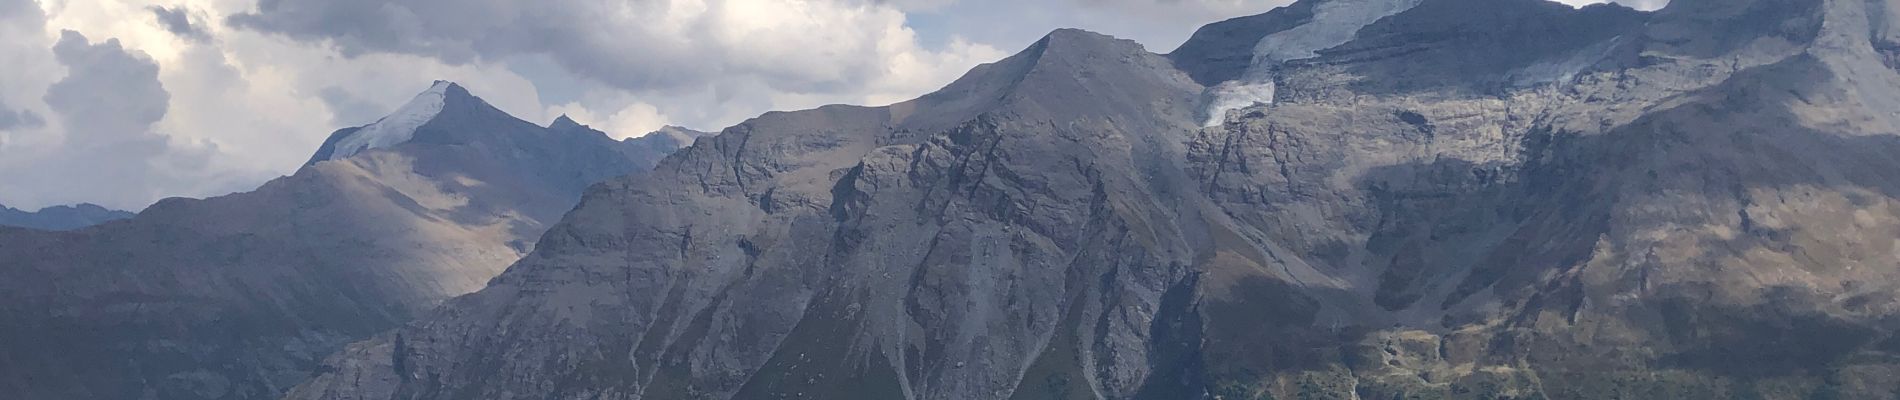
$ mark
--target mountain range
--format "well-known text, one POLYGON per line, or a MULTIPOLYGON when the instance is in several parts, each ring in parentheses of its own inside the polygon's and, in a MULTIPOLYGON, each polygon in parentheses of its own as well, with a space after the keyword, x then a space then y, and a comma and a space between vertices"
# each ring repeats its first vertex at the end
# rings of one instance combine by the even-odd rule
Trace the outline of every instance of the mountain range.
POLYGON ((586 196, 528 255, 477 292, 453 300, 401 328, 351 345, 289 394, 292 399, 552 398, 557 399, 822 399, 1893 398, 1900 391, 1899 208, 1900 139, 1900 5, 1888 0, 1677 0, 1653 13, 1608 4, 1577 8, 1540 0, 1304 0, 1270 12, 1209 25, 1171 55, 1087 31, 1057 30, 1010 58, 978 67, 940 91, 888 107, 833 106, 761 115, 664 159, 652 173, 610 181, 586 196))
POLYGON ((543 128, 502 113, 455 84, 439 82, 376 124, 336 131, 297 173, 229 197, 165 200, 128 219, 70 232, 0 228, 0 391, 16 398, 381 400, 401 399, 1900 399, 1900 180, 1900 28, 1900 0, 1674 0, 1658 11, 1533 0, 1300 0, 1264 13, 1208 24, 1168 55, 1097 33, 1064 28, 917 99, 882 107, 839 105, 762 115, 710 135, 675 127, 621 142, 564 117, 543 128))
POLYGON ((319 360, 345 344, 394 327, 446 299, 475 290, 534 247, 535 239, 576 203, 591 184, 617 176, 643 172, 692 135, 652 135, 620 142, 564 117, 544 128, 505 114, 451 82, 438 82, 396 112, 368 126, 338 130, 301 170, 248 192, 206 199, 166 199, 129 219, 69 233, 0 228, 0 321, 0 391, 15 399, 273 399, 316 369, 319 360))
POLYGON ((131 218, 135 213, 109 209, 93 204, 83 203, 74 205, 46 207, 34 212, 30 212, 0 205, 0 226, 8 226, 44 230, 62 231, 78 229, 113 221, 131 218))

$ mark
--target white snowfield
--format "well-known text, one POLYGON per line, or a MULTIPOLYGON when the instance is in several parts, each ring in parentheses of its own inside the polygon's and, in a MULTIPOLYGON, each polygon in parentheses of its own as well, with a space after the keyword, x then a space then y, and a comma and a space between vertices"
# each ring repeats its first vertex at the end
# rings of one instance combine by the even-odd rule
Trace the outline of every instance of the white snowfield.
POLYGON ((390 147, 410 140, 418 128, 439 114, 444 109, 446 92, 451 83, 446 81, 437 81, 428 90, 421 93, 389 115, 360 129, 337 142, 329 159, 334 160, 346 158, 369 149, 390 147))
POLYGON ((1359 30, 1381 19, 1411 9, 1423 0, 1333 0, 1315 4, 1311 21, 1299 26, 1265 36, 1255 45, 1252 64, 1241 78, 1208 89, 1204 97, 1206 102, 1204 127, 1222 125, 1228 112, 1258 104, 1272 104, 1275 91, 1273 68, 1287 61, 1318 57, 1317 51, 1338 46, 1352 40, 1359 30))

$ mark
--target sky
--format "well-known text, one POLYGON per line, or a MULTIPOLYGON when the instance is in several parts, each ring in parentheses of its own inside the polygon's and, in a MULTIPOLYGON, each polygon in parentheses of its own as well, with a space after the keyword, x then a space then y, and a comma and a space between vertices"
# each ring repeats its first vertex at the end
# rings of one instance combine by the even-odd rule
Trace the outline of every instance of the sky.
MULTIPOLYGON (((0 0, 0 77, 0 204, 30 210, 52 205, 86 202, 135 211, 165 197, 207 197, 252 189, 270 179, 294 172, 332 130, 371 123, 440 79, 456 81, 498 108, 542 125, 563 114, 619 137, 638 136, 669 124, 713 132, 767 111, 804 109, 834 103, 881 105, 909 99, 943 86, 975 65, 1008 56, 1055 28, 1081 28, 1138 41, 1154 52, 1171 51, 1203 23, 1268 11, 1291 0, 315 0, 0 0)), ((1655 9, 1665 0, 1621 0, 1636 8, 1655 9)), ((1602 0, 1562 0, 1575 5, 1602 0)))

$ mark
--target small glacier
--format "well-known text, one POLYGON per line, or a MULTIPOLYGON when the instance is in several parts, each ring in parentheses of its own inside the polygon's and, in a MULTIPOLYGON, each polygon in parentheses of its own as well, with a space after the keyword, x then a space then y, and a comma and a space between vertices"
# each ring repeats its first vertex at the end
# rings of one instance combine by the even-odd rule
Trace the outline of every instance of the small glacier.
POLYGON ((1333 0, 1315 4, 1312 19, 1300 26, 1271 34, 1261 39, 1255 46, 1253 68, 1274 65, 1287 61, 1317 57, 1317 51, 1341 45, 1353 39, 1359 30, 1381 19, 1410 9, 1418 5, 1422 0, 1333 0))
POLYGON ((1380 19, 1411 9, 1423 0, 1331 0, 1315 4, 1312 19, 1301 25, 1265 36, 1255 44, 1251 64, 1241 78, 1208 88, 1203 96, 1205 119, 1202 126, 1213 127, 1223 123, 1227 112, 1259 104, 1273 104, 1276 86, 1272 70, 1285 62, 1316 57, 1318 51, 1341 45, 1353 39, 1358 31, 1380 19))

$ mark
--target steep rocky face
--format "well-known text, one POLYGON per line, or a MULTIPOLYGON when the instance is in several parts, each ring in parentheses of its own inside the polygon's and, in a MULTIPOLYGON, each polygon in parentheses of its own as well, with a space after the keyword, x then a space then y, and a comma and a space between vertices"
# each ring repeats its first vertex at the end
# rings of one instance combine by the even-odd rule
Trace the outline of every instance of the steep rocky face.
MULTIPOLYGON (((652 174, 599 186, 530 255, 486 287, 395 331, 352 345, 290 399, 581 398, 1253 399, 1294 398, 1891 398, 1900 392, 1900 298, 1900 219, 1893 174, 1900 171, 1900 71, 1892 67, 1894 3, 1882 0, 1678 0, 1654 14, 1607 6, 1574 9, 1536 0, 1426 0, 1359 28, 1348 40, 1305 58, 1253 63, 1231 74, 1181 59, 1197 50, 1230 55, 1238 45, 1192 42, 1165 59, 1124 41, 1060 30, 1015 57, 978 68, 940 92, 887 108, 834 107, 761 116, 670 157, 652 174), (1268 101, 1223 112, 1205 129, 1209 92, 1251 77, 1276 85, 1268 101)), ((1193 39, 1256 41, 1282 31, 1283 16, 1227 21, 1193 39)))
MULTIPOLYGON (((542 128, 504 114, 454 84, 439 82, 430 92, 442 103, 433 114, 410 120, 401 140, 379 141, 335 157, 331 144, 296 174, 271 181, 254 191, 207 199, 167 199, 131 219, 76 232, 47 232, 0 229, 0 361, 0 390, 18 399, 251 399, 276 397, 313 370, 319 359, 347 343, 390 328, 448 298, 475 290, 531 249, 535 239, 577 201, 588 184, 647 169, 671 148, 641 141, 622 143, 577 124, 563 129, 542 128)), ((333 145, 363 128, 339 130, 333 145)))
POLYGON ((130 218, 135 214, 125 211, 113 210, 92 204, 83 203, 78 205, 48 207, 32 212, 0 206, 0 226, 8 226, 41 230, 62 231, 79 229, 112 221, 130 218))
MULTIPOLYGON (((1585 60, 1575 76, 1555 81, 1458 78, 1454 71, 1473 71, 1468 62, 1435 63, 1453 56, 1517 46, 1465 28, 1456 43, 1418 46, 1401 57, 1361 57, 1356 49, 1389 47, 1391 30, 1451 2, 1429 2, 1370 26, 1353 42, 1283 68, 1276 104, 1235 112, 1222 129, 1203 132, 1192 158, 1223 207, 1273 239, 1290 271, 1261 279, 1300 307, 1262 315, 1262 289, 1203 299, 1205 389, 1222 398, 1350 397, 1551 398, 1892 398, 1893 298, 1891 183, 1875 177, 1896 170, 1892 94, 1900 91, 1893 69, 1882 66, 1870 27, 1883 24, 1882 2, 1678 2, 1651 16, 1600 8, 1555 15, 1587 21, 1621 14, 1650 20, 1618 23, 1628 30, 1516 53, 1483 71, 1505 78, 1543 71, 1549 60, 1585 60)), ((1579 25, 1547 20, 1539 30, 1579 25)))

